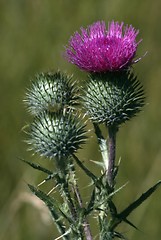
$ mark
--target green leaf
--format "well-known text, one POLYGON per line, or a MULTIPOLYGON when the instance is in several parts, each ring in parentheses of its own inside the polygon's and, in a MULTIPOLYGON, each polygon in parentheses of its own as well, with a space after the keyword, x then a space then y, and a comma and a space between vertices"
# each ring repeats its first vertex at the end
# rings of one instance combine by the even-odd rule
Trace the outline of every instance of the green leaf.
POLYGON ((48 195, 42 191, 29 184, 28 185, 28 186, 33 193, 39 198, 47 205, 49 209, 52 208, 52 211, 54 207, 55 211, 58 211, 59 210, 59 206, 57 205, 55 200, 48 195))
POLYGON ((95 198, 96 194, 95 189, 94 187, 89 203, 87 207, 86 212, 87 215, 94 210, 95 204, 95 198))
POLYGON ((49 170, 43 167, 38 164, 33 163, 29 161, 23 159, 19 159, 24 162, 30 166, 35 169, 43 172, 49 175, 50 175, 54 174, 49 170))
POLYGON ((129 221, 130 220, 125 219, 124 222, 125 222, 129 225, 136 229, 137 231, 138 229, 134 224, 129 221))
POLYGON ((98 161, 90 160, 92 162, 98 166, 102 167, 103 169, 104 167, 104 163, 98 161))
POLYGON ((79 166, 87 175, 88 176, 95 182, 97 181, 97 177, 89 170, 85 167, 81 161, 73 154, 74 155, 72 155, 76 162, 79 166))
POLYGON ((161 183, 161 181, 158 181, 158 182, 144 193, 135 201, 126 208, 119 214, 118 215, 119 218, 124 220, 125 218, 126 220, 127 216, 139 206, 148 198, 153 194, 151 193, 154 193, 160 185, 161 183))
MULTIPOLYGON (((28 186, 32 192, 33 193, 40 199, 43 201, 50 211, 51 214, 58 229, 61 234, 65 234, 66 233, 66 229, 62 221, 61 220, 62 218, 60 209, 56 201, 45 193, 40 190, 29 184, 28 185, 28 186)), ((65 235, 63 235, 63 237, 65 240, 69 240, 69 236, 65 235)))

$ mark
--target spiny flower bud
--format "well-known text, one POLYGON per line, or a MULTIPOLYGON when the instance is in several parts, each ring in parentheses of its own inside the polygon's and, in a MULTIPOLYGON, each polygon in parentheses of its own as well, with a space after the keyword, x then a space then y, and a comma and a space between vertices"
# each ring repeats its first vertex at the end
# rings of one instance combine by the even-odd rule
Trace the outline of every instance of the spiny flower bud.
POLYGON ((94 122, 101 123, 105 122, 109 126, 114 126, 118 127, 121 124, 130 119, 138 113, 141 109, 144 104, 144 93, 143 88, 139 81, 133 73, 128 71, 120 71, 118 72, 114 72, 102 74, 93 74, 89 75, 89 79, 86 88, 84 92, 84 105, 90 117, 94 122))
POLYGON ((77 104, 78 104, 78 99, 79 99, 77 86, 75 86, 75 82, 71 82, 72 76, 68 76, 59 72, 55 72, 57 73, 41 73, 36 75, 36 81, 33 82, 32 85, 31 89, 28 90, 25 101, 31 114, 36 115, 43 111, 56 112, 58 112, 62 110, 68 106, 73 106, 77 104))
POLYGON ((80 116, 76 114, 75 115, 70 112, 65 112, 65 114, 51 113, 44 112, 39 115, 35 117, 35 119, 31 125, 31 130, 29 134, 31 139, 27 141, 31 146, 30 150, 34 150, 42 156, 59 159, 66 157, 66 158, 71 154, 78 150, 80 147, 80 145, 84 143, 86 138, 85 134, 86 132, 85 127, 85 123, 80 120, 80 116))

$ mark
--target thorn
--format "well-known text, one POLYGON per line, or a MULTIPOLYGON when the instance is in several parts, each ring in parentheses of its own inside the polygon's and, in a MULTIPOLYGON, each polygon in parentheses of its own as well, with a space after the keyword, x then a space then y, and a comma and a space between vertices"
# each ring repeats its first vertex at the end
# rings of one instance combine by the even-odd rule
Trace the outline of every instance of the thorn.
POLYGON ((69 230, 65 232, 65 233, 58 237, 53 240, 58 240, 62 238, 62 237, 68 235, 66 234, 70 233, 70 228, 69 230))
POLYGON ((57 187, 57 185, 51 189, 47 194, 48 197, 57 187))
POLYGON ((146 51, 144 55, 141 57, 140 57, 132 62, 136 63, 140 61, 140 60, 146 56, 148 52, 146 51))
POLYGON ((45 183, 47 181, 45 180, 44 180, 38 184, 37 187, 39 187, 45 183))
POLYGON ((121 156, 118 161, 118 166, 120 166, 121 161, 121 159, 122 161, 121 156))

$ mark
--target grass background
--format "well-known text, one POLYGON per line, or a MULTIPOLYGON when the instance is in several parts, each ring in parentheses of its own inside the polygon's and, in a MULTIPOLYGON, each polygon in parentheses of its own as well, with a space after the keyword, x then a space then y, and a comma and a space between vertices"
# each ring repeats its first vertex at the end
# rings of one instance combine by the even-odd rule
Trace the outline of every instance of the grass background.
MULTIPOLYGON (((146 90, 147 104, 142 113, 120 129, 117 142, 117 160, 121 155, 122 161, 118 181, 120 185, 129 182, 125 189, 118 196, 118 205, 120 209, 133 201, 136 197, 161 178, 161 29, 160 25, 161 19, 161 0, 137 0, 133 1, 125 0, 57 0, 48 0, 44 1, 36 0, 0 0, 0 79, 1 83, 0 94, 1 109, 0 114, 0 240, 40 240, 57 238, 58 234, 43 204, 31 195, 26 185, 27 181, 35 185, 44 178, 19 161, 18 156, 32 161, 31 153, 26 151, 26 144, 22 141, 26 137, 22 131, 23 126, 29 121, 29 117, 22 102, 26 89, 29 85, 29 81, 35 73, 52 69, 66 71, 70 74, 74 73, 75 78, 84 79, 86 75, 65 61, 62 56, 63 49, 71 34, 82 26, 86 26, 98 20, 103 20, 107 22, 112 20, 123 21, 128 24, 132 24, 135 28, 140 29, 140 38, 144 38, 138 49, 138 56, 143 56, 147 50, 147 55, 134 67, 146 90)), ((131 240, 138 239, 159 240, 161 235, 161 188, 135 212, 130 216, 130 220, 138 227, 140 231, 136 231, 123 224, 120 230, 131 240)), ((96 142, 94 138, 80 154, 88 167, 94 167, 88 159, 99 159, 95 146, 96 142)), ((88 190, 84 190, 84 196, 88 194, 88 190)))

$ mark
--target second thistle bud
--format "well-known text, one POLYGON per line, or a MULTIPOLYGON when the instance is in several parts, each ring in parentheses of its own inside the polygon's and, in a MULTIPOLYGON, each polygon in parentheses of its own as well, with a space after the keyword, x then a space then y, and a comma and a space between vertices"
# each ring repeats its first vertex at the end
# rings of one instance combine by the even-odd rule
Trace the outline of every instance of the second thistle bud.
POLYGON ((63 158, 67 158, 73 153, 77 151, 80 147, 80 145, 84 143, 86 138, 85 134, 86 132, 85 128, 85 124, 80 120, 78 115, 74 115, 69 112, 62 115, 63 114, 50 113, 44 112, 36 117, 34 121, 31 125, 31 130, 29 134, 30 138, 28 142, 31 146, 31 150, 35 150, 37 152, 42 156, 59 159, 63 158))
POLYGON ((55 73, 41 73, 36 75, 36 79, 35 80, 32 84, 31 89, 28 90, 25 101, 27 104, 29 110, 33 115, 37 115, 41 112, 45 111, 54 112, 58 112, 62 110, 67 106, 74 106, 79 103, 78 102, 79 97, 77 85, 76 87, 75 82, 72 82, 72 77, 61 73, 59 71, 55 73))
POLYGON ((121 124, 130 119, 138 113, 141 109, 144 104, 144 92, 142 86, 137 78, 129 71, 119 71, 117 72, 113 72, 98 74, 93 74, 89 75, 89 79, 86 88, 84 92, 84 105, 88 114, 93 122, 100 123, 106 123, 107 126, 114 126, 118 127, 121 124))

